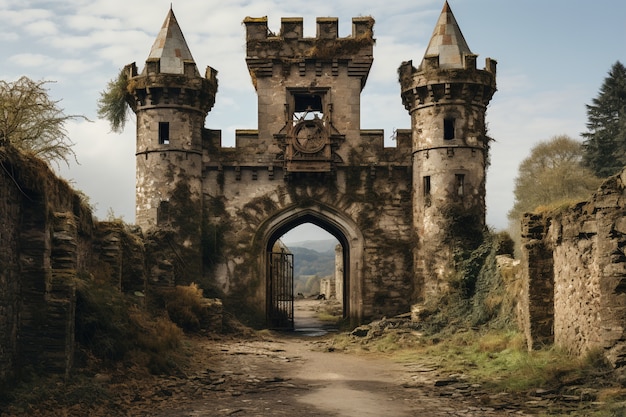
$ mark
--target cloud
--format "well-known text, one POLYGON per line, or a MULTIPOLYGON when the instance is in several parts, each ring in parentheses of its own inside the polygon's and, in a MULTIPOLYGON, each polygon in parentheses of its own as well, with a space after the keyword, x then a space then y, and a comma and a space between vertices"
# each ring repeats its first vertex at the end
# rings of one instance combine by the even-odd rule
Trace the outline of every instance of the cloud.
POLYGON ((72 29, 77 31, 90 32, 97 30, 119 30, 123 28, 122 23, 119 18, 108 18, 92 15, 72 15, 65 17, 65 22, 68 29, 72 29))
POLYGON ((40 67, 44 65, 52 60, 49 56, 41 54, 24 53, 20 54, 14 55, 9 58, 11 62, 19 66, 26 67, 40 67))
POLYGON ((30 9, 9 10, 1 10, 4 24, 15 27, 22 27, 32 22, 43 21, 53 18, 54 14, 51 10, 43 9, 30 9))
POLYGON ((67 123, 66 127, 69 135, 75 143, 74 149, 80 164, 71 163, 70 167, 61 166, 60 173, 74 184, 75 188, 84 192, 95 206, 95 214, 100 218, 105 218, 109 209, 113 210, 117 216, 123 216, 126 221, 134 222, 134 195, 135 163, 134 159, 135 147, 134 130, 131 125, 122 135, 110 134, 108 124, 101 120, 92 122, 80 121, 74 121, 67 123))
POLYGON ((57 26, 54 22, 47 20, 34 21, 36 22, 29 23, 23 26, 23 30, 32 36, 36 37, 45 36, 50 36, 55 35, 59 32, 57 26))

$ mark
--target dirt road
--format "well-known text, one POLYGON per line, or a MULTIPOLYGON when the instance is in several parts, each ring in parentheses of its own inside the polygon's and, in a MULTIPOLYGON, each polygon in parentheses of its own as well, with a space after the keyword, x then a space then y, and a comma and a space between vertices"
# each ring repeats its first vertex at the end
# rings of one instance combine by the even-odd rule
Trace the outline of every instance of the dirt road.
MULTIPOLYGON (((197 364, 197 374, 187 378, 198 383, 197 390, 177 388, 176 382, 164 389, 171 398, 171 408, 159 403, 160 412, 151 415, 162 417, 241 416, 344 416, 348 417, 413 416, 465 416, 470 417, 526 415, 518 411, 504 407, 497 409, 481 406, 475 397, 464 395, 463 387, 436 387, 442 380, 435 370, 416 364, 399 364, 375 355, 356 356, 334 351, 330 336, 309 337, 306 331, 293 334, 270 334, 262 340, 228 340, 199 343, 198 349, 206 349, 206 362, 197 364)), ((308 301, 297 304, 298 309, 309 309, 313 305, 308 301)), ((307 329, 315 330, 315 323, 309 319, 305 321, 307 329)))

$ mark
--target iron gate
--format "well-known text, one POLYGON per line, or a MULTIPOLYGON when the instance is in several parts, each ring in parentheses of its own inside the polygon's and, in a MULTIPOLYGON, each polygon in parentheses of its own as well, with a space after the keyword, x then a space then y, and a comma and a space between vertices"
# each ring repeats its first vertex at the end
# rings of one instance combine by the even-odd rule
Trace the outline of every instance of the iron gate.
POLYGON ((282 252, 268 252, 268 260, 268 326, 273 329, 282 330, 294 330, 294 298, 293 293, 294 289, 293 278, 293 254, 282 252))

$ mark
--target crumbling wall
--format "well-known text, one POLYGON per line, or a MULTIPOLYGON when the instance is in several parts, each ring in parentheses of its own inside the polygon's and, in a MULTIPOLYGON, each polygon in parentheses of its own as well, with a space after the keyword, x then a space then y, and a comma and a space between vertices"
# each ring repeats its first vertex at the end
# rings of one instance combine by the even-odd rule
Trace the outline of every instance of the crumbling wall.
MULTIPOLYGON (((542 327, 550 310, 547 300, 553 295, 553 321, 554 343, 580 356, 591 350, 601 349, 613 365, 620 367, 626 363, 626 256, 623 251, 626 246, 626 171, 606 181, 588 202, 584 202, 568 209, 524 218, 522 230, 531 230, 533 223, 542 223, 545 227, 543 237, 529 233, 523 236, 524 267, 531 293, 543 294, 543 310, 534 308, 532 297, 525 307, 530 327, 542 327), (540 256, 536 256, 538 247, 542 248, 540 256), (548 284, 545 280, 552 280, 552 285, 548 284)), ((531 334, 530 345, 536 345, 535 335, 531 334)), ((544 328, 541 336, 545 337, 548 329, 544 328)))
POLYGON ((0 152, 0 162, 3 168, 0 172, 0 193, 3 197, 0 212, 2 228, 0 266, 3 283, 0 298, 0 324, 3 328, 0 337, 0 378, 5 380, 31 370, 41 370, 59 373, 67 372, 71 366, 74 348, 75 281, 78 265, 88 265, 89 250, 83 239, 91 235, 93 226, 91 213, 78 194, 64 181, 57 178, 43 161, 25 155, 9 147, 1 147, 0 152))
POLYGON ((0 381, 6 380, 13 375, 16 363, 17 341, 17 320, 19 308, 19 270, 18 266, 19 254, 19 226, 22 215, 21 204, 22 195, 10 178, 11 166, 6 163, 6 156, 0 148, 0 162, 2 166, 0 170, 0 220, 0 271, 0 381))
POLYGON ((143 241, 120 223, 94 223, 91 210, 78 193, 55 175, 43 161, 24 154, 10 147, 0 147, 0 274, 0 383, 31 372, 47 372, 67 375, 72 366, 75 343, 76 285, 79 280, 99 275, 115 281, 119 288, 126 291, 145 291, 143 241))
POLYGON ((522 285, 519 306, 524 306, 519 311, 520 326, 524 333, 529 349, 536 349, 546 345, 551 345, 554 341, 553 327, 554 321, 554 269, 552 248, 545 241, 548 223, 544 216, 528 214, 524 218, 521 237, 524 241, 522 253, 522 264, 526 266, 522 271, 522 285))

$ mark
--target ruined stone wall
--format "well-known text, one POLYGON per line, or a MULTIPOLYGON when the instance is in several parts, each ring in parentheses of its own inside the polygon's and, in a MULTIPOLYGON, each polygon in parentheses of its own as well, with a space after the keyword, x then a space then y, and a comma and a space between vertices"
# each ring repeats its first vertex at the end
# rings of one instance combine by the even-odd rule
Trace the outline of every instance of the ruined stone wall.
POLYGON ((320 295, 324 295, 325 299, 335 299, 336 297, 335 286, 335 282, 333 279, 329 278, 322 278, 320 281, 320 287, 319 291, 320 295))
POLYGON ((3 168, 0 172, 0 225, 0 354, 0 381, 8 380, 13 375, 16 365, 17 339, 17 327, 19 307, 19 270, 18 266, 19 258, 19 227, 22 214, 20 203, 23 196, 10 177, 6 175, 6 156, 2 153, 1 162, 3 168))
POLYGON ((119 225, 94 224, 90 208, 83 202, 81 196, 64 181, 55 176, 45 163, 11 148, 1 147, 0 155, 0 229, 0 382, 7 381, 24 373, 41 371, 67 375, 72 366, 74 352, 76 284, 79 279, 88 279, 95 275, 118 281, 120 289, 137 290, 144 288, 142 243, 119 225))
MULTIPOLYGON (((529 278, 528 284, 531 292, 539 280, 553 278, 553 321, 554 343, 576 354, 581 355, 592 349, 601 349, 615 366, 624 366, 626 356, 626 256, 623 251, 626 246, 626 171, 606 181, 590 201, 582 203, 563 211, 548 213, 541 216, 527 216, 523 222, 523 227, 532 228, 531 224, 539 222, 546 226, 544 238, 529 235, 524 238, 523 249, 527 254, 524 260, 524 267, 529 278), (543 247, 541 256, 545 269, 538 268, 533 257, 533 250, 538 245, 543 247)), ((549 314, 535 314, 532 299, 527 310, 530 326, 541 325, 549 314)), ((550 311, 547 293, 551 285, 538 285, 537 292, 544 292, 542 309, 546 313, 550 311)), ((539 337, 547 337, 548 328, 544 328, 539 337)), ((536 335, 531 334, 531 346, 536 335)))
POLYGON ((546 345, 551 345, 554 341, 553 327, 554 323, 554 265, 552 247, 545 241, 547 230, 549 225, 544 217, 539 215, 527 215, 524 219, 522 231, 523 246, 522 251, 522 264, 526 266, 522 270, 522 286, 519 305, 525 307, 518 310, 520 327, 524 332, 529 349, 536 349, 546 345))
POLYGON ((9 379, 25 369, 64 373, 71 367, 74 345, 75 278, 78 266, 88 264, 88 246, 83 240, 83 236, 89 236, 92 232, 91 212, 67 183, 57 178, 44 163, 10 148, 1 148, 0 158, 3 168, 1 172, 0 192, 3 196, 0 214, 3 229, 1 239, 2 251, 0 271, 3 282, 0 299, 0 325, 4 328, 0 337, 0 379, 9 379))

